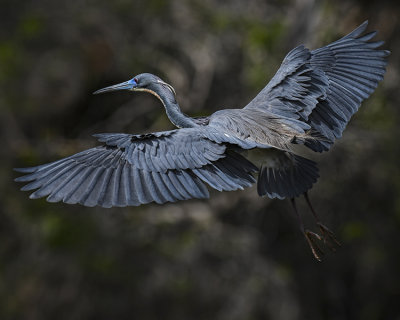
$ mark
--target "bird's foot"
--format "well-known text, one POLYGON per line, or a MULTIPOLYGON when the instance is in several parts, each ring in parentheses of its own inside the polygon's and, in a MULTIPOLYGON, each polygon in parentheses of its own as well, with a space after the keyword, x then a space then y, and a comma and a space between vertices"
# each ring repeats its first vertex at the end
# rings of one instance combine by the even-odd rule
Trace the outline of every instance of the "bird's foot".
POLYGON ((318 261, 322 261, 322 258, 321 258, 324 253, 322 249, 319 247, 318 242, 319 241, 323 240, 323 239, 320 235, 309 230, 305 230, 304 233, 306 239, 309 245, 314 256, 318 261))
POLYGON ((331 250, 331 251, 336 252, 336 247, 340 247, 341 245, 339 241, 337 239, 335 235, 331 230, 321 223, 319 222, 317 222, 317 224, 321 232, 322 238, 324 242, 331 250))

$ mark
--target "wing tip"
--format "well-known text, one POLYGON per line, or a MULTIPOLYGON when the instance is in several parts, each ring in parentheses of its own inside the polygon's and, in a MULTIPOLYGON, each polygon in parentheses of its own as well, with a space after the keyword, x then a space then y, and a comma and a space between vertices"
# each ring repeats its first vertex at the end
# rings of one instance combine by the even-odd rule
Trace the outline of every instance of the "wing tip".
MULTIPOLYGON (((38 191, 33 192, 33 193, 29 195, 29 199, 37 199, 47 196, 45 195, 41 195, 36 192, 38 191)), ((52 202, 48 200, 46 200, 49 202, 52 202)))
POLYGON ((29 182, 35 180, 31 178, 31 175, 24 175, 19 177, 18 177, 14 179, 14 182, 29 182))
POLYGON ((36 167, 27 167, 23 168, 13 168, 13 172, 14 171, 21 173, 32 173, 36 171, 36 167))
POLYGON ((343 39, 353 38, 357 38, 359 36, 366 30, 369 23, 369 22, 370 21, 366 20, 362 23, 351 32, 342 38, 343 39))
POLYGON ((352 35, 356 37, 358 36, 366 30, 368 26, 369 22, 370 21, 366 20, 364 22, 360 24, 357 28, 353 30, 350 34, 354 34, 352 35))

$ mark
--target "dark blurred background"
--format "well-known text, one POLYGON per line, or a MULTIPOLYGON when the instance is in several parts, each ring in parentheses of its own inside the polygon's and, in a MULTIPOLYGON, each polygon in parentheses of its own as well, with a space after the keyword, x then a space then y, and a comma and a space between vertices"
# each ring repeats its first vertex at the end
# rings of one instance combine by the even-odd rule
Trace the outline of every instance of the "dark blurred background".
MULTIPOLYGON (((395 1, 324 1, 302 0, 268 1, 155 0, 139 1, 122 0, 104 1, 0 0, 0 135, 0 319, 350 319, 400 319, 400 187, 399 36, 400 4, 395 1), (195 200, 173 204, 107 209, 48 203, 43 200, 30 200, 13 180, 17 175, 11 168, 36 165, 66 156, 97 144, 91 134, 103 132, 138 133, 172 128, 159 102, 150 95, 122 93, 92 96, 93 90, 130 79, 133 75, 145 72, 155 73, 174 86, 184 112, 194 116, 207 115, 221 108, 243 107, 272 77, 287 52, 300 43, 315 49, 343 36, 367 19, 371 22, 368 30, 379 29, 378 40, 387 40, 384 48, 392 50, 385 79, 352 120, 344 134, 329 153, 311 156, 319 162, 321 178, 309 195, 326 225, 335 231, 343 246, 334 254, 329 252, 321 263, 314 260, 293 216, 289 202, 258 198, 255 188, 231 193, 212 192, 210 201, 195 200)), ((303 198, 298 204, 307 225, 316 230, 303 198)))

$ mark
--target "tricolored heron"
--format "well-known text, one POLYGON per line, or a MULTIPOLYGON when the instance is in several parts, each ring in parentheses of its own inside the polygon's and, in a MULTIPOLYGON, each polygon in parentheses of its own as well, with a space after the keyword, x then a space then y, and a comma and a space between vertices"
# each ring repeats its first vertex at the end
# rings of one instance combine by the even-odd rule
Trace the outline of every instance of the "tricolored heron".
POLYGON ((377 32, 372 32, 362 35, 367 27, 366 21, 348 35, 324 47, 311 51, 301 45, 289 52, 278 71, 264 89, 244 108, 220 110, 207 117, 192 118, 181 112, 173 87, 154 75, 147 73, 140 74, 128 81, 98 90, 95 94, 119 90, 142 91, 151 93, 161 101, 170 120, 178 129, 169 131, 141 134, 95 134, 102 145, 51 163, 29 168, 15 169, 26 174, 15 181, 29 182, 22 190, 37 190, 29 196, 34 199, 46 196, 49 202, 79 203, 85 206, 136 206, 152 202, 161 204, 194 198, 209 198, 209 193, 205 184, 220 191, 236 190, 251 186, 256 180, 253 175, 258 173, 257 190, 259 195, 282 199, 289 197, 300 220, 300 226, 316 258, 320 260, 322 252, 317 243, 318 239, 337 244, 332 232, 319 221, 309 201, 307 193, 319 176, 316 163, 295 153, 292 147, 296 144, 301 144, 316 152, 328 151, 336 139, 340 138, 345 127, 364 99, 368 98, 383 77, 389 51, 376 49, 382 45, 382 41, 369 42, 377 32), (296 208, 294 198, 304 194, 320 229, 321 235, 304 229, 296 208), (262 164, 257 166, 244 157, 242 150, 260 149, 264 152, 262 164))

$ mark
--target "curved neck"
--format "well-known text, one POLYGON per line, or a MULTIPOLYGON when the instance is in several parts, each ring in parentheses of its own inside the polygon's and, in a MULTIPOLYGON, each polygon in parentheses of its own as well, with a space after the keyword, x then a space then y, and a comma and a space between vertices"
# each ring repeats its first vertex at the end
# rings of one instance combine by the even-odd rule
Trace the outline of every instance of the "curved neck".
POLYGON ((179 128, 188 128, 198 126, 191 117, 184 114, 181 110, 177 101, 176 100, 175 95, 169 87, 159 86, 149 89, 145 89, 142 91, 147 91, 154 95, 161 101, 165 108, 167 116, 174 125, 179 128))
POLYGON ((197 126, 197 125, 193 120, 193 119, 182 112, 178 104, 175 99, 175 103, 170 103, 166 101, 162 101, 164 106, 166 110, 166 113, 171 122, 176 126, 180 128, 187 128, 197 126))

